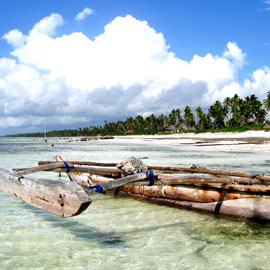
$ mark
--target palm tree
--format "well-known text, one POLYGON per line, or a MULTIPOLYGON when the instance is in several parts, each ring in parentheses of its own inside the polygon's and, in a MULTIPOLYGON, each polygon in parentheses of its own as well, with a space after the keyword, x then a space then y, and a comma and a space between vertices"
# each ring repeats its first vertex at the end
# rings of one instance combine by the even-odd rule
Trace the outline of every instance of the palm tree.
POLYGON ((132 117, 128 117, 130 118, 127 118, 124 124, 125 125, 125 129, 126 131, 130 130, 134 130, 133 129, 135 125, 134 121, 132 117))
POLYGON ((209 114, 214 120, 214 128, 223 128, 225 125, 224 120, 228 113, 228 111, 226 107, 222 106, 221 102, 220 101, 216 101, 215 104, 210 106, 209 110, 209 114))
POLYGON ((207 124, 206 123, 206 116, 204 112, 202 111, 201 107, 198 107, 196 110, 197 115, 198 119, 198 122, 197 127, 199 130, 203 130, 206 129, 207 124))
POLYGON ((191 110, 192 109, 188 106, 186 106, 184 110, 184 116, 185 122, 188 127, 194 127, 195 125, 195 117, 191 110))
POLYGON ((183 120, 181 116, 181 110, 180 109, 176 109, 175 112, 176 123, 177 122, 179 124, 183 122, 183 120))
POLYGON ((227 118, 229 123, 230 118, 231 120, 232 114, 232 98, 228 97, 226 98, 225 98, 223 102, 223 106, 225 107, 228 112, 227 118))
POLYGON ((265 119, 266 112, 263 108, 263 105, 259 99, 253 94, 249 97, 248 95, 245 99, 245 106, 244 111, 245 123, 248 123, 249 120, 253 120, 259 123, 263 123, 265 119))
POLYGON ((157 118, 157 122, 158 130, 161 131, 162 131, 165 123, 166 121, 166 117, 162 114, 157 118))
POLYGON ((268 98, 264 99, 263 103, 265 108, 267 112, 268 120, 269 121, 270 116, 269 111, 270 113, 270 91, 268 91, 267 93, 267 97, 268 98))
POLYGON ((152 114, 146 118, 147 128, 148 126, 148 132, 153 133, 157 132, 157 120, 154 114, 152 114))
POLYGON ((176 123, 176 111, 174 108, 170 113, 168 117, 168 124, 171 125, 175 125, 176 123))
POLYGON ((139 132, 140 131, 144 130, 145 125, 145 121, 143 117, 140 115, 139 115, 135 118, 136 128, 139 132))
POLYGON ((117 132, 120 134, 124 134, 125 132, 124 122, 122 121, 117 121, 116 126, 117 124, 117 132))
POLYGON ((157 120, 154 114, 151 114, 150 117, 150 121, 152 129, 152 130, 156 130, 157 128, 157 120))
POLYGON ((229 101, 227 97, 224 102, 226 106, 227 105, 230 110, 231 111, 228 111, 229 116, 229 120, 227 122, 228 126, 232 126, 230 127, 236 126, 240 126, 243 121, 244 105, 244 101, 237 95, 239 94, 235 94, 229 101))

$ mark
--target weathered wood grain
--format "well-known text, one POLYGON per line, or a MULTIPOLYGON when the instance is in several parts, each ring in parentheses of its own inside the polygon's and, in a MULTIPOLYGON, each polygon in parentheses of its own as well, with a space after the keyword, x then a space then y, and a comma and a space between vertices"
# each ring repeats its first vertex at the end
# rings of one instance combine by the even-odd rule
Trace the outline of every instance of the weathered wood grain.
POLYGON ((69 217, 77 215, 87 209, 91 202, 90 198, 79 185, 73 182, 67 182, 54 180, 42 179, 34 179, 19 177, 14 173, 0 168, 0 188, 24 202, 41 209, 62 217, 69 217))
POLYGON ((17 176, 21 176, 24 175, 38 172, 43 171, 54 170, 62 167, 63 168, 66 166, 62 163, 64 162, 54 162, 56 163, 52 163, 38 166, 30 168, 25 169, 17 170, 16 171, 17 176))
POLYGON ((103 184, 102 185, 104 191, 109 190, 113 188, 119 187, 124 185, 127 184, 138 181, 144 180, 148 178, 148 176, 144 173, 139 173, 137 174, 128 176, 112 180, 113 181, 108 181, 107 183, 103 184))
MULTIPOLYGON (((247 198, 223 201, 220 207, 220 211, 216 215, 242 221, 253 221, 262 224, 270 224, 270 198, 261 198, 247 198)), ((148 201, 152 203, 174 207, 178 208, 182 208, 194 211, 202 212, 211 214, 215 214, 216 207, 221 202, 213 202, 205 203, 185 201, 173 200, 174 199, 159 198, 129 193, 122 191, 118 192, 118 196, 132 198, 140 200, 148 201)))

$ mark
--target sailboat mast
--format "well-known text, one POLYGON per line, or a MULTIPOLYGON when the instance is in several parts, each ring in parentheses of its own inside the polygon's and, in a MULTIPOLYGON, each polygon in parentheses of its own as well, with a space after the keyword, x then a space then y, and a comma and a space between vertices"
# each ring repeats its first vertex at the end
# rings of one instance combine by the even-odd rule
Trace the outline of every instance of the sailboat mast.
POLYGON ((44 136, 44 142, 47 143, 46 132, 46 121, 44 121, 44 134, 45 138, 44 136))

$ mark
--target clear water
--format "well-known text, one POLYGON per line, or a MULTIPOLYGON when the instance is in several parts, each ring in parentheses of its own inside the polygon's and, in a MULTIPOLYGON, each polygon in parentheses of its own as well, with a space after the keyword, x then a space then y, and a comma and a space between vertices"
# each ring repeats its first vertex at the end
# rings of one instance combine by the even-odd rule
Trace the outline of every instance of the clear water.
MULTIPOLYGON (((76 217, 65 219, 53 215, 27 205, 0 190, 0 269, 137 269, 238 269, 249 270, 270 269, 270 227, 218 218, 212 216, 189 211, 150 204, 145 202, 102 195, 94 195, 92 203, 84 213, 76 217)), ((205 152, 203 148, 182 146, 152 146, 148 144, 128 144, 124 142, 116 142, 112 140, 68 143, 64 140, 50 140, 48 144, 43 143, 41 139, 0 138, 0 161, 1 167, 11 169, 35 166, 38 160, 54 160, 55 154, 61 154, 71 160, 83 160, 117 162, 133 156, 140 157, 149 157, 144 162, 149 165, 182 165, 194 163, 211 169, 215 169, 241 172, 270 174, 270 157, 268 153, 241 153, 205 152)), ((58 178, 57 174, 49 173, 39 173, 36 177, 58 178)))

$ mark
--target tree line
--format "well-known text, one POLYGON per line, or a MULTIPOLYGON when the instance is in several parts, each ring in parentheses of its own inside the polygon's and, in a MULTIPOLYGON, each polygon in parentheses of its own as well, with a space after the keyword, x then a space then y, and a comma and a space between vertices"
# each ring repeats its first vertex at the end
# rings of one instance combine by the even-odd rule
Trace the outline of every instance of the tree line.
MULTIPOLYGON (((261 101, 253 94, 242 99, 237 93, 232 97, 225 98, 223 102, 217 100, 214 104, 209 107, 207 112, 204 112, 200 106, 193 113, 191 107, 187 105, 182 113, 180 109, 172 109, 168 115, 161 114, 158 116, 152 114, 146 117, 139 115, 135 117, 129 117, 124 121, 109 122, 105 121, 104 125, 87 127, 71 130, 67 129, 63 130, 54 130, 47 133, 47 136, 89 136, 106 135, 145 134, 155 134, 168 131, 183 132, 200 132, 221 130, 223 131, 240 130, 251 124, 259 126, 265 124, 270 112, 270 90, 265 99, 261 101)), ((30 134, 18 134, 15 136, 44 136, 44 133, 32 133, 30 134)))

